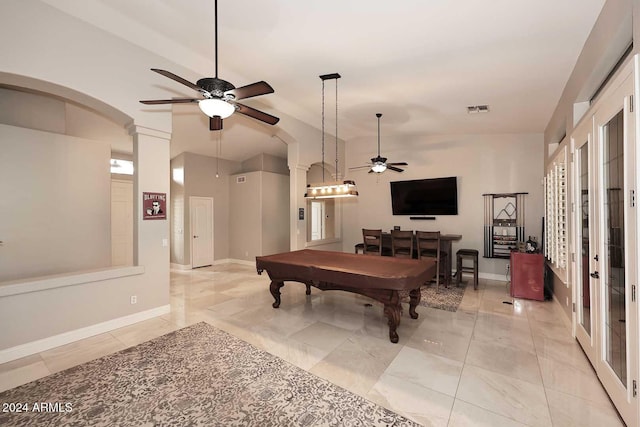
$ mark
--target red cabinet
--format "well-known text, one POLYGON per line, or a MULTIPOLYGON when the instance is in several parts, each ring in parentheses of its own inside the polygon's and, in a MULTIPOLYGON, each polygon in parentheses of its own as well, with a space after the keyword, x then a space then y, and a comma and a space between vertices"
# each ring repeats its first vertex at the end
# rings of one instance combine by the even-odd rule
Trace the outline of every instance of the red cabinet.
POLYGON ((544 301, 544 256, 540 254, 523 253, 513 251, 510 255, 511 284, 510 289, 511 297, 530 299, 544 301))

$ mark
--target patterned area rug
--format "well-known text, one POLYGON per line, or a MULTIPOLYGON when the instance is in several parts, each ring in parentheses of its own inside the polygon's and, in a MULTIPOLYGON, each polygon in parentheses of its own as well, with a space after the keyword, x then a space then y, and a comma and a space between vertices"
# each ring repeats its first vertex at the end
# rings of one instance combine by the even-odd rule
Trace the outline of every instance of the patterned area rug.
MULTIPOLYGON (((440 285, 437 291, 435 283, 430 283, 429 285, 421 287, 421 300, 419 305, 449 311, 456 312, 462 300, 466 287, 466 282, 461 282, 458 288, 454 283, 450 284, 448 288, 445 288, 444 285, 440 285)), ((404 291, 400 291, 401 302, 409 304, 409 293, 404 291)))
POLYGON ((1 393, 0 426, 269 426, 418 426, 414 422, 307 372, 205 323, 199 323, 136 346, 1 393))

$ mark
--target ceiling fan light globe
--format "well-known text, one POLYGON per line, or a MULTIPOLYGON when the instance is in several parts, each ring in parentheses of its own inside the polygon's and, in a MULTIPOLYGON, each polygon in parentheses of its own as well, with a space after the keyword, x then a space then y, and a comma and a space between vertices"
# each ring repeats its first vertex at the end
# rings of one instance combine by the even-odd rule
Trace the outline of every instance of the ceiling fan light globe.
POLYGON ((210 117, 218 116, 222 119, 226 118, 233 114, 236 108, 231 104, 227 102, 220 99, 204 99, 199 101, 199 106, 203 113, 210 117))
POLYGON ((372 167, 373 172, 377 173, 381 173, 385 171, 387 169, 387 165, 384 163, 375 163, 372 167))

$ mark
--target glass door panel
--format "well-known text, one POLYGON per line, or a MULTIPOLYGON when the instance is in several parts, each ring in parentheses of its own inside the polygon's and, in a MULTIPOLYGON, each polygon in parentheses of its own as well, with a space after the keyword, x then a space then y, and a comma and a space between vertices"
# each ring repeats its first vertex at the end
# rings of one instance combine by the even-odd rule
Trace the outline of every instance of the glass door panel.
POLYGON ((578 308, 577 313, 578 317, 578 321, 584 330, 587 336, 591 337, 591 290, 590 275, 590 221, 589 186, 590 182, 589 167, 589 145, 588 141, 578 149, 578 186, 579 184, 578 203, 579 209, 577 210, 578 218, 578 241, 580 245, 580 251, 578 285, 578 308))
POLYGON ((597 273, 598 267, 598 250, 597 191, 594 190, 598 173, 598 165, 594 160, 596 156, 596 145, 593 139, 593 120, 591 118, 581 123, 575 130, 572 139, 574 158, 572 192, 573 190, 573 239, 574 265, 573 269, 575 318, 574 329, 576 338, 594 367, 598 364, 597 339, 599 335, 597 325, 598 306, 597 291, 600 285, 597 273))
POLYGON ((627 383, 626 362, 626 334, 627 336, 625 309, 626 294, 625 289, 625 256, 624 233, 625 215, 623 191, 624 179, 624 150, 623 137, 624 131, 623 112, 621 111, 602 127, 603 143, 602 149, 603 156, 602 160, 604 197, 603 221, 604 229, 604 273, 601 277, 604 287, 604 358, 618 378, 626 388, 627 383))

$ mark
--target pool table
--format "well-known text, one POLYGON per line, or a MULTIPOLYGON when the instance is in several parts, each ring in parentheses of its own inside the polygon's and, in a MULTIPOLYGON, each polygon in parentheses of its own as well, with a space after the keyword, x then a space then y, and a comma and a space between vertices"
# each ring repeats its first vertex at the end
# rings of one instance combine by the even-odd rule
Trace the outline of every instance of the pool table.
POLYGON ((435 260, 431 259, 405 259, 305 249, 296 251, 256 257, 256 268, 259 275, 266 270, 271 280, 270 291, 275 300, 272 306, 277 309, 281 304, 280 291, 286 281, 296 281, 306 285, 306 294, 310 295, 312 286, 321 290, 341 290, 366 296, 384 304, 384 313, 388 320, 390 342, 398 343, 397 328, 400 324, 401 310, 399 291, 404 290, 409 291, 410 299, 409 315, 414 319, 419 317, 415 310, 421 299, 420 287, 434 277, 436 270, 435 260))

